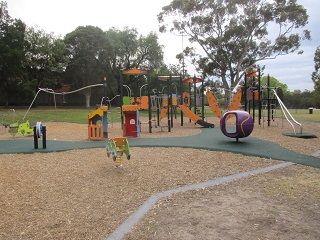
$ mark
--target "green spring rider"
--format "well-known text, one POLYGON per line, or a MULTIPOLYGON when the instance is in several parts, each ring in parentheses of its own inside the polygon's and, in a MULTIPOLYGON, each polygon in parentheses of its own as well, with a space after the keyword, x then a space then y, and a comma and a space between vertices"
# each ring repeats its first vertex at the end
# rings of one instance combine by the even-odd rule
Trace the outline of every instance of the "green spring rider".
POLYGON ((107 156, 109 157, 112 155, 113 160, 116 167, 118 167, 122 166, 122 158, 123 154, 125 154, 127 158, 127 160, 130 160, 131 154, 131 153, 128 141, 126 137, 119 137, 117 138, 109 139, 108 143, 106 147, 107 152, 107 156))

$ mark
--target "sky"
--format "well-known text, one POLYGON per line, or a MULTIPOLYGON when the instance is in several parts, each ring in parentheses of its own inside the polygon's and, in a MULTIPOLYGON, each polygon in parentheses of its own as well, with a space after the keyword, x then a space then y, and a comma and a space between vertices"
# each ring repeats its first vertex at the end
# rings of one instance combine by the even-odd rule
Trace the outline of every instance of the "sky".
MULTIPOLYGON (((79 0, 7 0, 9 13, 11 17, 20 19, 30 27, 38 27, 48 33, 54 32, 54 35, 63 37, 68 33, 72 32, 79 26, 85 26, 89 25, 96 26, 105 31, 113 27, 119 28, 121 30, 125 27, 136 28, 139 34, 143 34, 145 36, 152 31, 158 34, 160 44, 164 46, 164 60, 166 64, 178 64, 178 60, 174 57, 182 51, 182 47, 193 46, 184 38, 169 33, 163 34, 158 31, 158 27, 157 14, 161 12, 162 7, 170 4, 171 0, 110 0, 93 0, 89 1, 79 0)), ((311 79, 311 75, 314 70, 314 54, 318 46, 320 46, 320 15, 318 12, 320 8, 320 1, 316 0, 298 0, 298 3, 303 5, 307 9, 309 17, 309 22, 306 28, 311 31, 312 41, 303 41, 301 48, 305 53, 301 55, 294 53, 279 57, 274 60, 268 60, 260 62, 260 65, 265 65, 264 75, 269 74, 277 79, 282 83, 287 84, 290 91, 299 90, 303 91, 306 90, 313 91, 314 85, 311 79)), ((199 75, 190 67, 188 73, 199 75)))

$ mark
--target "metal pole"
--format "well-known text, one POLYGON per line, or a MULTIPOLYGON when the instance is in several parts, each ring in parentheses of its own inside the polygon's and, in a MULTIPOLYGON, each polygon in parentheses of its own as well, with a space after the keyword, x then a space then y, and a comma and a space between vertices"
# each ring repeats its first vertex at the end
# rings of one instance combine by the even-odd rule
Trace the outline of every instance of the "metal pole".
POLYGON ((107 95, 106 97, 107 93, 107 83, 106 79, 107 80, 105 75, 104 80, 104 85, 103 83, 104 89, 104 96, 106 99, 107 95))
POLYGON ((119 85, 120 91, 120 108, 121 124, 121 129, 123 129, 124 120, 123 115, 122 109, 123 103, 123 81, 122 76, 123 78, 122 73, 120 69, 119 85))
POLYGON ((267 113, 268 117, 267 115, 268 126, 270 126, 270 76, 268 73, 267 82, 267 104, 268 104, 267 109, 267 113))
POLYGON ((196 115, 196 78, 195 74, 193 78, 194 90, 194 112, 196 115))
POLYGON ((258 95, 259 93, 258 98, 258 102, 259 100, 258 105, 259 121, 259 125, 261 125, 262 111, 262 106, 261 91, 261 74, 260 67, 258 67, 258 95))
POLYGON ((247 75, 245 71, 244 79, 245 77, 244 82, 244 93, 245 107, 245 111, 247 111, 247 75))
POLYGON ((150 92, 151 92, 150 90, 151 86, 150 79, 151 81, 150 76, 151 78, 150 73, 149 71, 147 75, 148 89, 148 109, 149 119, 148 123, 149 127, 149 133, 152 133, 152 111, 151 106, 152 108, 151 99, 150 92))
POLYGON ((170 77, 167 81, 167 96, 168 100, 167 105, 167 114, 168 128, 168 132, 171 132, 171 126, 170 111, 170 99, 169 82, 171 78, 171 74, 170 73, 170 77))
MULTIPOLYGON (((184 104, 183 93, 183 74, 182 76, 180 72, 180 95, 181 99, 180 104, 182 105, 184 104)), ((180 109, 181 119, 181 126, 183 126, 183 113, 180 109)))
POLYGON ((34 149, 38 149, 38 138, 36 130, 36 126, 35 125, 33 129, 34 137, 34 149))
POLYGON ((43 149, 46 149, 46 126, 42 126, 42 137, 43 149))
POLYGON ((201 92, 201 97, 202 111, 202 120, 204 120, 204 87, 203 89, 204 85, 204 79, 202 76, 202 85, 201 89, 202 87, 201 92))
POLYGON ((173 109, 172 100, 173 86, 172 88, 173 84, 172 81, 172 77, 170 74, 170 84, 169 82, 170 86, 170 112, 171 124, 171 128, 173 128, 173 109))
MULTIPOLYGON (((157 126, 160 126, 160 102, 159 91, 158 89, 160 88, 158 76, 158 72, 157 70, 156 77, 157 81, 156 82, 156 103, 157 107, 156 105, 157 111, 157 126)), ((162 99, 161 99, 162 101, 161 102, 163 106, 163 96, 162 94, 162 99)))
MULTIPOLYGON (((188 83, 189 87, 188 85, 189 89, 189 93, 190 99, 189 107, 190 111, 192 107, 191 100, 191 83, 188 83)), ((191 120, 189 117, 189 122, 191 122, 191 120)))

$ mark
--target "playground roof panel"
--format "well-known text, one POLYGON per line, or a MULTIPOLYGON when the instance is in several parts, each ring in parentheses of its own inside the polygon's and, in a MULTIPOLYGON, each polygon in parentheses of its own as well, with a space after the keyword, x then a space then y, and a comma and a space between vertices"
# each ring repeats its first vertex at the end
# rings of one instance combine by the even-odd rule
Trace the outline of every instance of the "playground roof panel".
POLYGON ((259 75, 255 72, 252 72, 245 75, 248 77, 255 77, 259 75))
POLYGON ((130 75, 142 75, 147 73, 147 70, 139 69, 138 69, 135 67, 131 69, 126 69, 122 71, 123 74, 130 75))
POLYGON ((179 80, 182 78, 179 76, 158 76, 158 79, 162 81, 175 80, 179 80))
POLYGON ((183 80, 183 83, 194 83, 195 80, 195 83, 199 83, 204 81, 203 80, 202 78, 198 78, 190 77, 188 78, 183 80))

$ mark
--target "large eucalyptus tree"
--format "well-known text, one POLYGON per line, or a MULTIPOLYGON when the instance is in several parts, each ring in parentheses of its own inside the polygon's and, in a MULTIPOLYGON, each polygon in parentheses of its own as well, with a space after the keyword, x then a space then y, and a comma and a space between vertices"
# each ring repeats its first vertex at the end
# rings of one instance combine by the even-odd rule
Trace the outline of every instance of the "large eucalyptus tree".
POLYGON ((267 59, 273 59, 280 55, 286 55, 299 50, 301 41, 305 39, 310 39, 310 31, 302 29, 307 25, 308 17, 306 9, 295 0, 184 0, 174 0, 168 5, 163 7, 162 12, 158 13, 158 18, 160 25, 160 31, 164 32, 168 30, 173 33, 187 35, 191 43, 195 43, 200 47, 201 51, 190 48, 184 49, 184 55, 191 56, 199 71, 205 74, 218 77, 227 91, 233 88, 239 81, 244 70, 258 63, 259 61, 267 59))

